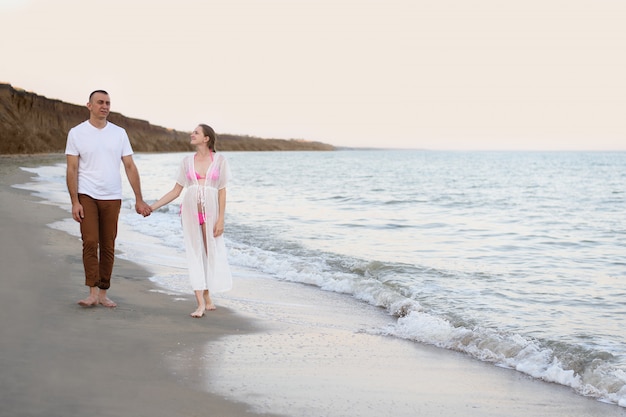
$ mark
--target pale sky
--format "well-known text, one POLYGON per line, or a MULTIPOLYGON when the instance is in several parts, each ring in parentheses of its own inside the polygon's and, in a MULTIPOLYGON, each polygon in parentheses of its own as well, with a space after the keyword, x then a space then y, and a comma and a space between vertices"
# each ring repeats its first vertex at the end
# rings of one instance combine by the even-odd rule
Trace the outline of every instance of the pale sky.
POLYGON ((541 150, 626 150, 626 0, 109 0, 0 0, 0 81, 50 98, 83 105, 93 89, 105 89, 110 93, 113 111, 169 128, 190 132, 198 123, 208 123, 218 132, 273 138, 318 140, 338 146, 446 149, 541 150))

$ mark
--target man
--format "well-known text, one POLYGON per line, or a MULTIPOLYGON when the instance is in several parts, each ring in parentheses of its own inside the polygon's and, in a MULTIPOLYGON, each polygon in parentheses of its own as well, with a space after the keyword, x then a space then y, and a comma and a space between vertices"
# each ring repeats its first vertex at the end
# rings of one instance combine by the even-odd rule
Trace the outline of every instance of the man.
POLYGON ((125 172, 135 196, 137 213, 147 216, 151 213, 150 206, 143 201, 141 190, 139 173, 132 157, 133 152, 126 130, 106 120, 110 110, 110 99, 107 91, 97 90, 90 94, 87 106, 90 112, 89 119, 69 130, 66 147, 67 166, 66 179, 72 205, 72 216, 75 221, 79 222, 83 244, 83 261, 86 284, 89 288, 89 296, 77 303, 84 307, 92 307, 100 304, 106 307, 113 308, 117 306, 107 295, 110 284, 114 261, 114 251, 122 194, 120 163, 124 166, 125 172))

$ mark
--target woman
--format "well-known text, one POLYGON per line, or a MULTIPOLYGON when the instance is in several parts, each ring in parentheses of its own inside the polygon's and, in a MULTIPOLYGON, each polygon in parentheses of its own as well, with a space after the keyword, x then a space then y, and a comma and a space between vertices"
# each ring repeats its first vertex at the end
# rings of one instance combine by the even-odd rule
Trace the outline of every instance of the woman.
POLYGON ((149 207, 154 211, 179 197, 183 189, 187 187, 181 206, 181 219, 189 269, 189 278, 199 307, 190 316, 198 318, 203 316, 205 312, 216 308, 210 297, 210 293, 229 291, 232 287, 232 278, 223 237, 226 196, 226 185, 230 177, 230 170, 226 158, 222 155, 215 152, 216 135, 213 129, 205 124, 199 124, 191 134, 191 144, 196 147, 196 154, 187 156, 182 160, 174 188, 149 207))

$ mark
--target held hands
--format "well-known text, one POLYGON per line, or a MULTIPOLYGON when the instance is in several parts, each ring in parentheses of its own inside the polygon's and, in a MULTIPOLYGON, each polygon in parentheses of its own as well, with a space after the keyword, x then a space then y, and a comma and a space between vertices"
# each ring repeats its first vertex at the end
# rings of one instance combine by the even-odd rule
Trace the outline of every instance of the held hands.
POLYGON ((142 200, 143 201, 137 201, 135 206, 136 212, 144 217, 146 217, 150 215, 152 211, 151 207, 146 203, 142 200))
MULTIPOLYGON (((72 216, 75 221, 81 223, 84 217, 84 212, 83 207, 80 203, 72 204, 72 216)), ((146 217, 150 215, 152 211, 151 207, 146 203, 142 201, 136 203, 135 208, 137 213, 142 215, 146 217)))

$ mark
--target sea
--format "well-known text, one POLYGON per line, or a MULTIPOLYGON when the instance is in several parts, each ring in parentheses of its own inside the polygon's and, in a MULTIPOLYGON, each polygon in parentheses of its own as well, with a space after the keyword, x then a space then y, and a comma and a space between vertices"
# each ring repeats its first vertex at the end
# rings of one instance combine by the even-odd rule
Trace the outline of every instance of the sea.
MULTIPOLYGON (((370 332, 459 352, 478 361, 516 370, 530 377, 571 387, 576 393, 626 408, 626 184, 626 152, 427 151, 423 150, 349 149, 328 152, 225 152, 233 175, 227 189, 226 240, 231 265, 240 273, 261 274, 272 281, 305 284, 307 289, 362 304, 376 314, 383 314, 391 318, 370 332)), ((118 247, 121 256, 152 268, 154 285, 172 294, 189 294, 178 206, 174 203, 160 209, 145 219, 134 213, 134 196, 125 180, 118 247)), ((136 154, 145 200, 154 201, 172 188, 182 153, 136 154)), ((35 174, 33 182, 16 186, 29 189, 49 203, 70 210, 65 183, 65 163, 23 169, 35 174)), ((77 234, 76 224, 69 218, 49 226, 77 234)))

